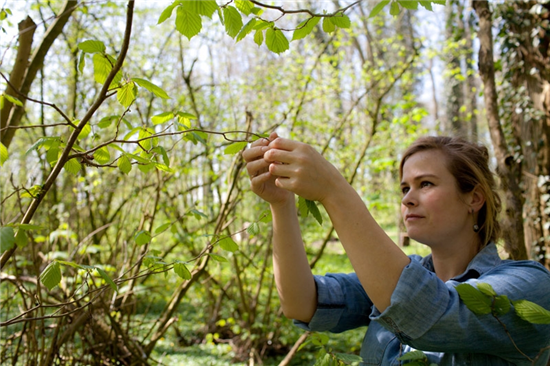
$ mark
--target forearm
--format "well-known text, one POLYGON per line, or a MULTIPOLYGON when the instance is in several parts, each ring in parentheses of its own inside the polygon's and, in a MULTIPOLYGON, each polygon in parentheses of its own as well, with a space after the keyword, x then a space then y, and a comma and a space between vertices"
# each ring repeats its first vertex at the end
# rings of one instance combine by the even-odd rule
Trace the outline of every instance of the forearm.
POLYGON ((378 309, 382 312, 390 305, 392 295, 404 267, 410 263, 409 259, 393 242, 373 218, 357 192, 343 179, 335 190, 322 202, 329 215, 353 267, 362 285, 370 298, 378 309))
POLYGON ((306 322, 310 321, 316 309, 317 296, 315 284, 303 244, 294 199, 284 204, 271 205, 273 220, 273 255, 274 273, 278 292, 284 314, 288 317, 306 322))

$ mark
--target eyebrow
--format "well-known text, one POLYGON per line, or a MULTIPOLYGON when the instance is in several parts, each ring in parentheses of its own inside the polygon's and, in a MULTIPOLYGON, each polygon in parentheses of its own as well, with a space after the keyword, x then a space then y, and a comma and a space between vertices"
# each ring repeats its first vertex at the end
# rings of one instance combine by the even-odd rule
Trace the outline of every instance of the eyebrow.
MULTIPOLYGON (((433 174, 424 174, 417 176, 412 180, 414 181, 423 180, 421 179, 430 178, 438 178, 438 176, 433 174)), ((400 184, 400 186, 404 186, 408 184, 407 183, 403 181, 400 184)))

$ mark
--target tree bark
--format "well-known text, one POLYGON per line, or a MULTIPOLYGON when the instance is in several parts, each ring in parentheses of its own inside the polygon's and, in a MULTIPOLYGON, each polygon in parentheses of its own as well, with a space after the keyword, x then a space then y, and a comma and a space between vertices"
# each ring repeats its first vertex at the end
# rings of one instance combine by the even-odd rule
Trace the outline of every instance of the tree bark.
POLYGON ((478 66, 483 84, 485 105, 490 134, 497 162, 497 172, 501 180, 502 189, 505 194, 505 214, 503 220, 503 236, 506 250, 512 259, 527 259, 527 253, 524 241, 523 216, 523 200, 519 183, 519 178, 521 174, 521 166, 509 151, 499 117, 493 55, 492 22, 492 14, 489 8, 488 1, 474 1, 473 6, 479 18, 479 27, 478 36, 480 43, 478 66))

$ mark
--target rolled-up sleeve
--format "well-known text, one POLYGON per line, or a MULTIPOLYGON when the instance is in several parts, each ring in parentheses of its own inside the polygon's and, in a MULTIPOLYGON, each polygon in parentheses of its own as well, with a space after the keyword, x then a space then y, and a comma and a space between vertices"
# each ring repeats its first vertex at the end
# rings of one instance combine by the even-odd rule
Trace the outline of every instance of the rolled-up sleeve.
POLYGON ((330 331, 336 333, 359 327, 368 325, 369 321, 369 315, 372 310, 373 303, 368 297, 357 277, 354 273, 350 274, 329 274, 322 276, 314 276, 315 281, 317 288, 317 309, 309 323, 294 320, 295 324, 302 329, 316 331, 330 331))

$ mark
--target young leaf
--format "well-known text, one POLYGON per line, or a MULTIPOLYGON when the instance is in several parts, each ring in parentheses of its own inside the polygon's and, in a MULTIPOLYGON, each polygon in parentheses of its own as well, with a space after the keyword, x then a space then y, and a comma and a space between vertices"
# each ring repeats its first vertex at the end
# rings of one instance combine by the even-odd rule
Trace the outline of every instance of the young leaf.
POLYGON ((14 230, 12 227, 6 226, 8 227, 0 227, 0 252, 5 252, 3 251, 9 250, 14 246, 15 240, 15 235, 14 230))
POLYGON ((171 112, 165 112, 152 116, 151 119, 154 125, 156 125, 164 123, 174 118, 174 114, 171 112))
POLYGON ((208 255, 214 260, 218 262, 228 262, 228 261, 225 257, 215 254, 209 253, 208 255))
POLYGON ((337 359, 342 361, 347 364, 350 364, 358 362, 363 362, 363 358, 357 355, 351 354, 335 353, 335 355, 337 359))
MULTIPOLYGON (((110 56, 106 56, 99 53, 95 53, 93 57, 94 71, 94 80, 100 84, 104 84, 113 66, 116 62, 116 60, 110 56)), ((120 71, 119 71, 114 78, 111 85, 117 85, 123 77, 120 71)))
POLYGON ((185 36, 190 40, 194 36, 198 34, 202 28, 202 23, 200 15, 196 13, 191 12, 187 10, 182 6, 177 8, 176 24, 176 28, 181 34, 185 36))
POLYGON ((72 158, 74 159, 67 160, 64 166, 64 169, 68 171, 70 173, 75 176, 77 175, 81 168, 81 164, 78 162, 76 158, 72 158))
POLYGON ((109 127, 111 125, 112 121, 118 119, 118 116, 108 116, 103 118, 98 122, 97 126, 102 129, 109 127))
POLYGON ((9 156, 8 150, 7 149, 4 144, 0 143, 0 166, 3 166, 4 164, 7 160, 9 156))
POLYGON ((418 1, 412 0, 397 0, 400 5, 407 9, 416 10, 418 7, 418 1))
POLYGON ((82 129, 78 136, 78 139, 81 140, 85 138, 90 134, 92 130, 90 124, 87 123, 82 129))
POLYGON ((132 168, 132 165, 126 154, 123 154, 118 161, 118 166, 121 171, 125 174, 129 174, 132 168))
POLYGON ((254 9, 254 4, 248 0, 235 0, 235 5, 239 11, 240 11, 247 16, 251 14, 253 7, 254 9))
POLYGON ((254 236, 258 234, 259 232, 259 227, 258 223, 255 222, 251 224, 247 227, 247 233, 252 236, 254 236))
POLYGON ((550 311, 545 309, 539 305, 535 303, 525 300, 520 300, 516 301, 512 301, 517 315, 524 320, 533 324, 550 324, 550 311))
POLYGON ((306 200, 306 202, 308 209, 320 225, 322 225, 322 221, 323 222, 321 214, 315 202, 310 200, 306 200))
POLYGON ((430 11, 433 11, 431 3, 431 1, 424 1, 420 0, 419 3, 425 8, 430 11))
POLYGON ((153 149, 154 151, 160 153, 162 157, 164 163, 168 168, 170 165, 170 161, 166 151, 162 146, 158 146, 154 149, 153 149))
POLYGON ((369 15, 369 19, 370 18, 374 17, 379 14, 382 9, 390 3, 390 0, 384 0, 380 2, 372 9, 372 10, 369 15))
POLYGON ((42 229, 42 226, 38 225, 28 224, 20 224, 16 226, 21 230, 29 231, 30 230, 38 230, 42 229))
POLYGON ((272 28, 268 28, 266 32, 266 45, 270 51, 278 54, 284 52, 289 49, 289 42, 285 35, 283 34, 281 30, 272 28))
POLYGON ((99 164, 107 164, 110 160, 111 159, 109 151, 107 146, 104 146, 99 149, 95 151, 93 156, 94 156, 95 161, 99 164))
POLYGON ((15 236, 15 244, 20 248, 26 247, 28 240, 26 231, 19 229, 16 235, 15 236))
POLYGON ((264 39, 263 32, 262 30, 256 30, 254 37, 254 42, 259 46, 261 46, 263 42, 264 39))
POLYGON ((193 209, 189 211, 188 215, 191 215, 195 217, 195 219, 200 220, 202 218, 208 218, 208 216, 203 213, 202 212, 195 209, 193 209))
POLYGON ((299 196, 298 201, 298 206, 299 212, 301 217, 305 218, 308 216, 309 212, 308 206, 305 199, 303 197, 299 196))
POLYGON ((118 292, 118 288, 116 284, 109 276, 106 272, 106 271, 101 268, 96 267, 96 269, 99 274, 112 289, 116 292, 118 292))
POLYGON ((151 240, 151 234, 146 230, 142 230, 138 232, 137 232, 134 238, 136 244, 140 246, 149 243, 151 240))
POLYGON ((390 7, 390 14, 395 17, 396 16, 399 14, 399 6, 397 2, 392 2, 391 6, 390 7))
POLYGON ((83 73, 84 67, 85 69, 86 58, 86 54, 85 52, 81 52, 80 57, 79 55, 78 69, 80 73, 83 73))
POLYGON ((184 7, 186 11, 188 11, 195 14, 202 15, 212 18, 213 13, 219 8, 215 0, 186 0, 181 2, 182 7, 184 7))
POLYGON ((160 226, 156 229, 155 230, 155 234, 158 234, 165 231, 166 230, 173 224, 169 222, 160 226))
POLYGON ((135 82, 130 81, 117 90, 117 99, 121 105, 127 108, 133 103, 136 98, 137 92, 137 88, 134 83, 135 82))
POLYGON ((173 169, 163 164, 159 163, 152 163, 153 167, 155 167, 159 170, 172 174, 176 173, 177 172, 173 169))
POLYGON ((474 287, 465 283, 463 283, 456 286, 456 289, 461 299, 470 311, 471 311, 477 315, 482 315, 491 313, 491 299, 485 295, 480 291, 474 287))
POLYGON ((332 21, 331 22, 329 17, 325 17, 323 20, 323 24, 322 26, 323 30, 327 33, 331 33, 335 31, 335 26, 333 22, 332 21))
POLYGON ((3 94, 4 98, 11 102, 12 103, 18 106, 23 107, 23 105, 21 101, 17 98, 8 94, 3 94))
POLYGON ((231 237, 225 237, 219 241, 219 244, 221 248, 228 251, 233 252, 237 251, 239 248, 238 246, 231 237))
POLYGON ((245 147, 246 147, 248 143, 245 141, 241 142, 236 142, 229 145, 225 148, 224 153, 225 155, 234 154, 235 154, 239 152, 245 147))
POLYGON ((320 17, 313 17, 303 21, 298 25, 293 34, 292 41, 305 38, 308 35, 312 32, 314 28, 318 23, 320 19, 320 17))
POLYGON ((88 40, 80 43, 79 43, 77 47, 81 50, 86 53, 103 53, 107 50, 103 42, 95 40, 88 40))
POLYGON ((173 10, 176 6, 177 4, 174 3, 163 10, 158 20, 158 23, 156 24, 160 24, 167 20, 167 19, 171 17, 173 10))
POLYGON ((511 308, 511 304, 509 298, 505 295, 499 295, 501 296, 496 296, 493 303, 493 311, 497 316, 501 316, 507 314, 511 308))
POLYGON ((223 9, 223 13, 225 25, 225 29, 228 35, 233 38, 237 35, 243 26, 242 17, 238 10, 232 6, 228 6, 223 9))
POLYGON ((487 296, 497 296, 496 292, 494 290, 490 284, 486 283, 477 283, 476 285, 477 289, 487 296))
POLYGON ((402 356, 397 359, 397 360, 404 361, 412 361, 427 360, 427 356, 421 351, 417 350, 409 352, 408 352, 402 356))
POLYGON ((155 95, 161 98, 166 99, 170 99, 170 96, 161 88, 147 80, 139 78, 132 78, 132 79, 135 83, 151 92, 155 95))
POLYGON ((173 268, 175 273, 180 277, 185 280, 191 280, 192 276, 191 274, 185 265, 185 264, 178 262, 176 263, 175 263, 173 268))
POLYGON ((261 214, 259 220, 260 222, 267 223, 271 223, 272 221, 272 214, 271 210, 264 210, 261 214))
POLYGON ((40 275, 40 280, 44 286, 45 286, 51 291, 55 287, 61 282, 61 272, 59 264, 57 261, 53 261, 44 269, 40 275))
POLYGON ((340 28, 350 28, 351 24, 349 17, 341 13, 329 18, 332 23, 336 26, 340 28))
POLYGON ((240 41, 250 33, 253 29, 256 23, 256 19, 254 18, 252 18, 241 30, 237 36, 236 38, 236 42, 238 42, 240 41))

